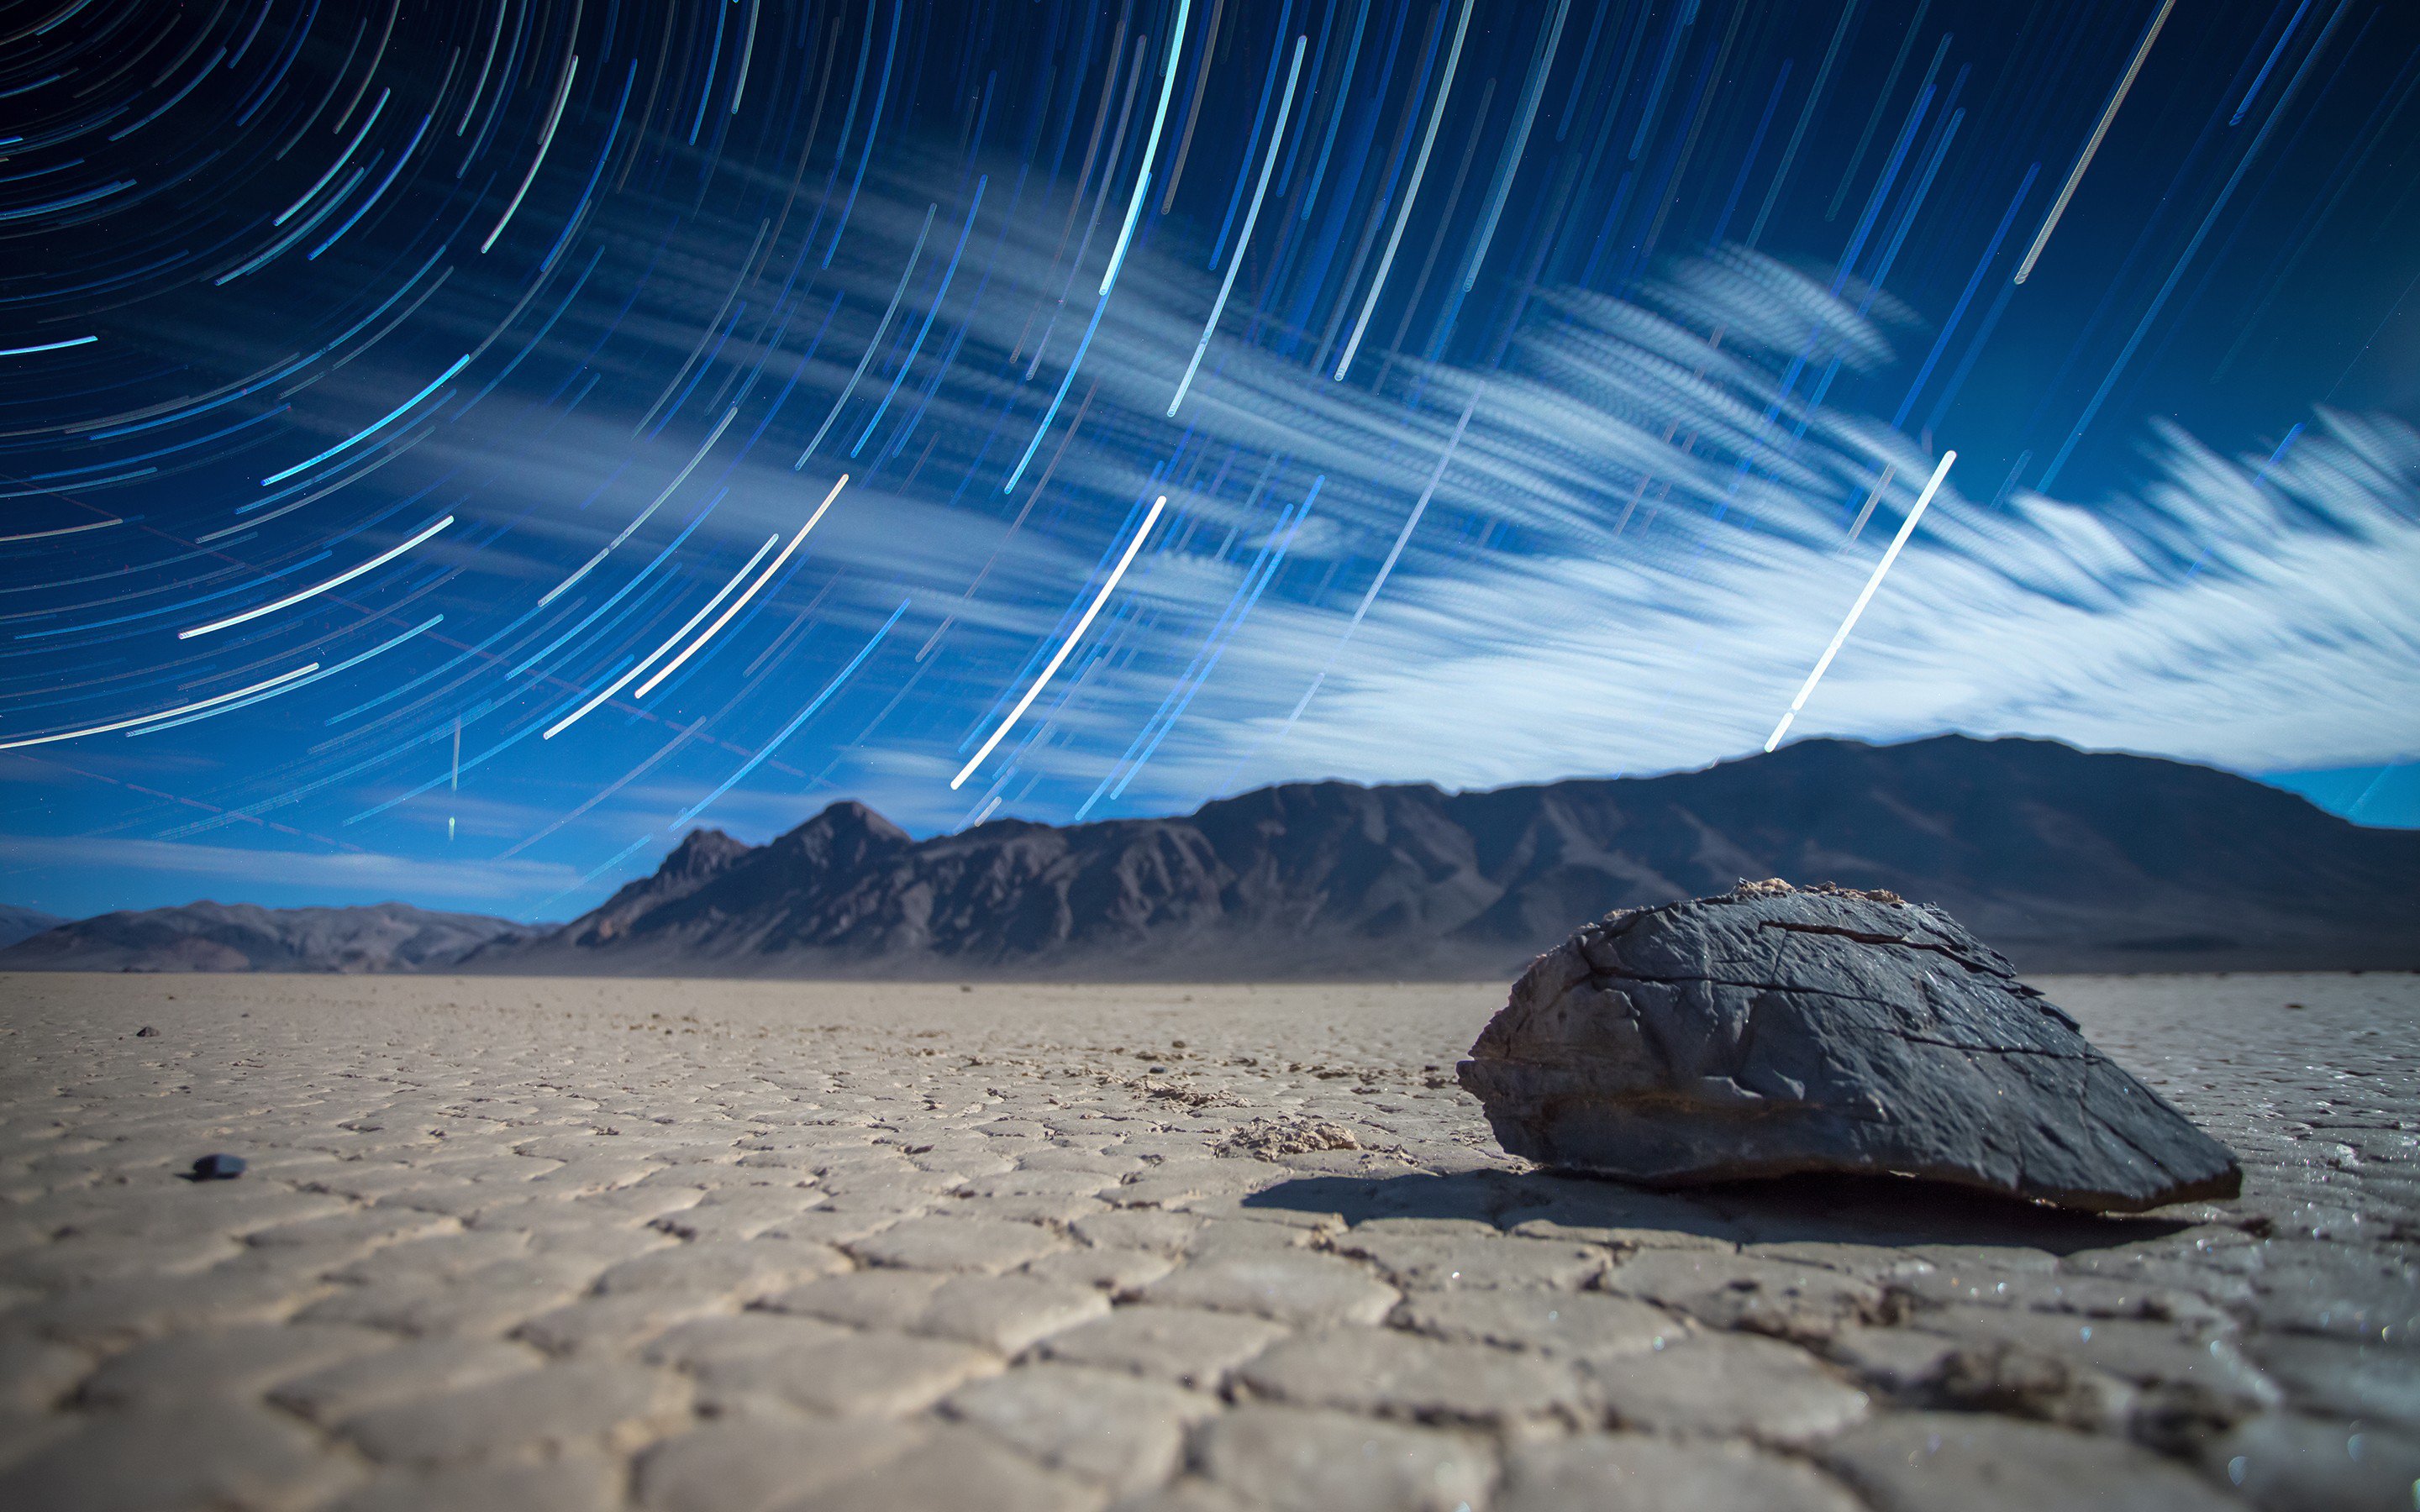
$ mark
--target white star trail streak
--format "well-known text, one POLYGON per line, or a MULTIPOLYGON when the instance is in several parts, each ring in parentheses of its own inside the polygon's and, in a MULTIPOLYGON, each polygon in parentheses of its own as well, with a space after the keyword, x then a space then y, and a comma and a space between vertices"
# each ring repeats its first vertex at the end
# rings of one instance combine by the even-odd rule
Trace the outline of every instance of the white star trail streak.
POLYGON ((1181 56, 1190 0, 1179 0, 1176 18, 1171 31, 1169 53, 1154 116, 1130 200, 1097 293, 1103 299, 1109 295, 1123 266, 1147 191, 1181 56))
POLYGON ((734 420, 737 412, 736 406, 728 409, 690 460, 652 501, 642 510, 602 548, 594 554, 581 566, 537 601, 542 608, 561 595, 584 578, 629 538, 671 496, 700 464, 734 420))
POLYGON ((2139 42, 2126 69, 2012 278, 2014 285, 2025 284, 2133 84, 2176 0, 2164 0, 2139 42))
POLYGON ((1910 537, 1956 458, 1956 451, 1946 452, 1820 658, 1761 748, 1768 753, 1775 749, 1835 658, 1910 537))
POLYGON ((693 641, 639 687, 635 696, 643 699, 713 638, 746 604, 755 597, 802 543, 849 481, 849 474, 841 474, 805 523, 751 585, 693 641))
POLYGON ((644 673, 731 594, 780 539, 778 532, 769 536, 734 576, 681 626, 644 657, 568 715, 543 732, 542 738, 550 740, 586 716, 644 673))
POLYGON ((1512 182, 1524 155, 1539 102, 1568 15, 1569 0, 1559 0, 1519 101, 1501 164, 1486 198, 1479 228, 1460 285, 1465 294, 1473 290, 1480 269, 1494 239, 1512 182))
POLYGON ((260 479, 262 486, 271 486, 354 447, 382 430, 448 381, 470 362, 470 354, 464 354, 437 378, 412 396, 378 421, 334 446, 327 449, 303 461, 260 479))
POLYGON ((501 218, 479 247, 482 254, 489 252, 514 217, 544 162, 554 136, 579 65, 579 58, 574 54, 569 59, 543 129, 537 149, 525 176, 501 218))
POLYGON ((1475 0, 1464 0, 1436 94, 1411 174, 1370 288, 1332 378, 1342 381, 1353 362, 1383 290, 1424 174, 1452 84, 1475 0))
POLYGON ((1117 563, 1072 630, 1020 700, 948 785, 955 791, 984 762, 1056 673, 1115 588, 1156 523, 1168 501, 1165 494, 1157 496, 1117 563))
POLYGON ((1243 226, 1205 325, 1166 411, 1167 417, 1174 417, 1196 375, 1224 311, 1255 225, 1284 134, 1308 37, 1297 35, 1284 91, 1243 226))
POLYGON ((145 725, 225 703, 274 687, 317 671, 319 664, 314 661, 243 688, 133 717, 81 729, 0 742, 0 751, 58 742, 145 725))
POLYGON ((456 523, 454 516, 448 515, 427 525, 409 539, 335 577, 286 596, 227 617, 178 631, 178 639, 184 640, 218 631, 295 605, 352 580, 402 555, 456 523))
POLYGON ((908 287, 938 211, 938 205, 928 205, 922 225, 905 268, 875 332, 854 371, 836 395, 821 424, 792 464, 792 471, 800 471, 830 430, 877 351, 908 287))

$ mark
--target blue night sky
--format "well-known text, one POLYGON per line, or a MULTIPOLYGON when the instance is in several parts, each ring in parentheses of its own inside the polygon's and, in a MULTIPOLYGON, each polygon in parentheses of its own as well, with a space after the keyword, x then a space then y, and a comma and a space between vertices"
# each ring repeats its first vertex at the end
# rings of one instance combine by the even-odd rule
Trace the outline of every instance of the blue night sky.
POLYGON ((1325 777, 1467 786, 1687 768, 1761 748, 1952 451, 1956 457, 1786 737, 2024 733, 2209 763, 2278 780, 2365 823, 2420 825, 2420 10, 2404 0, 1171 0, 783 3, 780 0, 37 0, 0 12, 0 899, 68 914, 193 901, 410 902, 540 918, 588 907, 699 824, 758 841, 853 796, 923 835, 985 821, 1170 813, 1263 782, 1325 777))

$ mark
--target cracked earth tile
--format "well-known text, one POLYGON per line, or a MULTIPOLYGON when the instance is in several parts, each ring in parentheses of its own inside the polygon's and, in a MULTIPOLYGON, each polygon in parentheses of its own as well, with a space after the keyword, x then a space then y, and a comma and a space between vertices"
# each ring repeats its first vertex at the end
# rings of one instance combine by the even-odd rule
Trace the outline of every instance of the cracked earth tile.
POLYGON ((1684 1443, 1635 1433, 1615 1433, 1518 1445, 1507 1452, 1504 1478, 1489 1504, 1491 1512, 1679 1512, 1684 1509, 1753 1509, 1757 1512, 1861 1512, 1861 1504, 1834 1481, 1801 1463, 1735 1443, 1684 1443))
POLYGON ((585 1448, 628 1449, 632 1441, 678 1423, 688 1404, 676 1376, 613 1363, 575 1361, 495 1380, 439 1396, 369 1409, 340 1423, 339 1431, 374 1461, 429 1466, 473 1462, 517 1450, 554 1455, 585 1448))
POLYGON ((185 1402, 168 1410, 96 1414, 64 1435, 51 1440, 0 1473, 0 1505, 54 1512, 150 1512, 160 1508, 233 1505, 275 1509, 306 1506, 343 1488, 360 1473, 303 1426, 273 1411, 241 1402, 185 1402))
POLYGON ((1282 1512, 1450 1512, 1481 1505, 1495 1471, 1494 1457, 1484 1441, 1461 1434, 1381 1423, 1347 1413, 1246 1405, 1207 1423, 1199 1439, 1198 1458, 1205 1475, 1249 1501, 1282 1512))
POLYGON ((507 1262, 454 1280, 339 1288, 296 1314, 298 1320, 318 1323, 349 1323, 385 1329, 416 1336, 442 1335, 479 1335, 504 1333, 525 1319, 573 1300, 582 1288, 575 1284, 520 1273, 516 1262, 507 1262))
POLYGON ((1311 1224, 1263 1220, 1256 1215, 1208 1217, 1192 1235, 1184 1248, 1188 1259, 1196 1261, 1242 1255, 1308 1249, 1326 1231, 1322 1227, 1311 1224))
POLYGON ((541 1362, 537 1354, 527 1347, 497 1341, 442 1337, 403 1342, 280 1382, 269 1394, 271 1401, 324 1426, 390 1402, 445 1394, 527 1372, 541 1362))
POLYGON ((957 1390, 940 1405, 945 1412, 995 1433, 1047 1467, 1065 1471, 1105 1487, 1112 1495, 1129 1494, 1161 1482, 1177 1467, 1187 1425, 1218 1413, 1221 1406, 1216 1398, 1171 1385, 1137 1380, 1125 1373, 1051 1364, 1026 1365, 957 1390))
POLYGON ((1745 1335, 1702 1335, 1651 1351, 1587 1364, 1619 1425, 1664 1433, 1753 1438, 1778 1443, 1798 1443, 1837 1431, 1865 1416, 1870 1403, 1868 1394, 1843 1383, 1803 1350, 1776 1341, 1745 1335))
POLYGON ((849 1268, 847 1257, 827 1246, 792 1241, 751 1240, 731 1242, 701 1241, 653 1251, 613 1266, 597 1278, 594 1288, 601 1295, 644 1290, 663 1290, 710 1297, 728 1297, 744 1302, 815 1275, 830 1273, 849 1268))
POLYGON ((946 1273, 879 1268, 828 1276, 768 1297, 760 1305, 772 1311, 825 1319, 860 1328, 906 1330, 922 1314, 947 1277, 946 1273))
POLYGON ((543 1463, 455 1466, 422 1473, 388 1471, 331 1504, 327 1512, 422 1512, 432 1507, 450 1512, 603 1512, 623 1505, 621 1466, 594 1453, 579 1453, 543 1463))
POLYGON ((2130 1512, 2202 1512, 2231 1500, 2216 1488, 2179 1466, 2124 1442, 2049 1426, 1973 1413, 1889 1414, 1834 1438, 1817 1449, 1820 1459, 1882 1512, 1929 1512, 1949 1506, 1963 1512, 2042 1512, 2043 1508, 2075 1506, 2124 1507, 2130 1512))
POLYGON ((1058 1252, 1029 1263, 1020 1273, 1049 1281, 1095 1288, 1116 1295, 1132 1291, 1169 1273, 1177 1262, 1166 1256, 1139 1250, 1084 1248, 1058 1252))
POLYGON ((929 1434, 927 1425, 848 1419, 785 1418, 778 1421, 708 1423, 655 1444, 638 1458, 634 1479, 635 1501, 648 1512, 765 1512, 901 1458, 929 1434))
POLYGON ((373 1210, 314 1217, 255 1230, 243 1235, 244 1243, 260 1248, 291 1246, 350 1254, 377 1246, 458 1231, 458 1226, 449 1217, 419 1212, 373 1210))
POLYGON ((1390 1329, 1342 1328, 1280 1341, 1236 1371, 1237 1386, 1261 1398, 1433 1423, 1461 1424, 1497 1428, 1547 1419, 1580 1420, 1584 1385, 1574 1366, 1560 1360, 1479 1344, 1450 1343, 1390 1329))
POLYGON ((646 1343, 639 1354, 645 1363, 693 1371, 715 1360, 745 1358, 814 1347, 851 1337, 852 1331, 841 1324, 761 1311, 698 1318, 671 1325, 646 1343))
POLYGON ((458 1231, 392 1243, 328 1273, 328 1279, 363 1286, 453 1279, 498 1261, 523 1257, 529 1253, 526 1236, 512 1232, 458 1231))
POLYGON ((1216 1387, 1230 1370, 1286 1334, 1285 1328, 1256 1319, 1184 1307, 1141 1304, 1119 1306, 1107 1317, 1078 1325, 1046 1340, 1040 1351, 1048 1358, 1167 1379, 1203 1389, 1216 1387))
POLYGON ((111 1358, 86 1379, 76 1393, 79 1405, 121 1408, 166 1408, 196 1401, 241 1399, 285 1379, 302 1375, 337 1361, 392 1348, 393 1338, 376 1331, 330 1325, 256 1324, 218 1331, 179 1334, 144 1343, 111 1358))
POLYGON ((1409 1290, 1475 1288, 1539 1288, 1570 1289, 1583 1285, 1605 1269, 1608 1257, 1602 1247, 1495 1235, 1434 1235, 1415 1233, 1368 1233, 1358 1228, 1331 1240, 1328 1246, 1339 1253, 1370 1259, 1396 1285, 1409 1290))
POLYGON ((975 1199, 1034 1196, 1091 1196, 1120 1182, 1117 1174, 1085 1170, 1024 1166, 1003 1173, 972 1179, 956 1189, 959 1195, 975 1199))
POLYGON ((1066 1245, 1064 1241, 1040 1226, 978 1217, 933 1217, 912 1218, 845 1246, 868 1264, 921 1270, 1003 1273, 1066 1245))
POLYGON ((121 1345, 169 1332, 282 1320, 313 1297, 309 1290, 298 1295, 291 1276, 274 1273, 214 1269, 183 1274, 123 1279, 79 1288, 15 1310, 11 1320, 64 1342, 95 1345, 121 1345))
POLYGON ((904 1507, 952 1508, 980 1506, 989 1512, 1094 1512, 1107 1498, 1100 1489, 1073 1477, 1045 1469, 979 1429, 955 1426, 938 1428, 908 1453, 887 1464, 819 1489, 783 1505, 798 1512, 895 1512, 904 1507))
POLYGON ((1881 1287, 1838 1270, 1807 1264, 1691 1250, 1642 1251, 1597 1278, 1600 1288, 1676 1308, 1716 1329, 1738 1328, 1800 1341, 1821 1341, 1851 1322, 1877 1320, 1884 1311, 1881 1287))
POLYGON ((1286 1179, 1290 1174, 1284 1167, 1249 1160, 1193 1160, 1172 1159, 1150 1167, 1132 1179, 1102 1192, 1100 1196, 1116 1206, 1184 1208, 1211 1198, 1233 1197, 1260 1191, 1286 1179))
POLYGON ((2196 1338, 2195 1331, 2173 1324, 2128 1319, 2106 1319, 1991 1308, 1971 1308, 1924 1315, 1919 1323, 1924 1331, 1950 1338, 1968 1348, 2015 1350, 2048 1360, 2065 1360, 2138 1385, 2184 1390, 2228 1419, 2246 1416, 2277 1404, 2281 1396, 2275 1384, 2241 1354, 2230 1338, 2196 1338))
POLYGON ((193 1270, 221 1261, 238 1253, 238 1240, 223 1234, 192 1234, 163 1241, 140 1236, 64 1240, 35 1244, 0 1258, 0 1287, 27 1293, 50 1292, 111 1282, 136 1282, 154 1274, 193 1270))
POLYGON ((713 1194, 697 1204, 651 1219, 649 1227, 682 1240, 729 1242, 752 1240, 829 1199, 827 1195, 809 1188, 788 1187, 741 1190, 713 1194))
POLYGON ((1004 1355, 1014 1355, 1038 1340, 1109 1312, 1109 1299, 1096 1288, 1018 1275, 954 1277, 940 1287, 912 1324, 915 1331, 981 1344, 1004 1355))
POLYGON ((1183 1253, 1196 1231, 1202 1227, 1202 1220, 1190 1214, 1160 1210, 1136 1209, 1107 1211, 1079 1219, 1071 1226, 1075 1234, 1087 1245, 1103 1248, 1128 1248, 1173 1256, 1183 1253))
POLYGON ((1398 1326, 1442 1339, 1530 1349, 1575 1358, 1601 1358, 1651 1350, 1683 1337, 1691 1331, 1686 1323, 1645 1303, 1591 1292, 1557 1293, 1522 1288, 1414 1293, 1389 1318, 1398 1326))
POLYGON ((1825 1357, 1843 1366, 1870 1389, 1893 1397, 1915 1397, 1937 1382, 1958 1347, 1956 1341, 1914 1328, 1852 1326, 1840 1330, 1822 1347, 1825 1357))
POLYGON ((1377 1322, 1395 1304, 1401 1295, 1359 1267, 1332 1256, 1294 1249, 1208 1259, 1185 1267, 1143 1288, 1142 1299, 1153 1303, 1254 1314, 1295 1325, 1377 1322))
POLYGON ((730 1307, 727 1300, 665 1289, 649 1289, 604 1297, 587 1297, 536 1315, 515 1326, 510 1336, 554 1356, 619 1351, 678 1322, 721 1312, 730 1307))
POLYGON ((993 1352, 948 1340, 889 1333, 865 1333, 783 1353, 723 1357, 703 1361, 695 1370, 702 1405, 720 1411, 758 1398, 837 1415, 897 1416, 923 1409, 966 1381, 1001 1370, 1004 1363, 993 1352))

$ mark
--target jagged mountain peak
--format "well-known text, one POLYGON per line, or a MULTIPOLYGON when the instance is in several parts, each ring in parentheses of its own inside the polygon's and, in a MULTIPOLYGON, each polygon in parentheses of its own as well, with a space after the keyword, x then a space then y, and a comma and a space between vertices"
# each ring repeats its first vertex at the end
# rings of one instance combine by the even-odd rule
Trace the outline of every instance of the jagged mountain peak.
POLYGON ((812 818, 779 838, 774 843, 794 842, 802 847, 837 843, 867 843, 887 846, 913 843, 908 833, 870 807, 855 799, 841 799, 827 806, 812 818))
POLYGON ((659 867, 657 874, 687 877, 705 877, 719 872, 754 848, 718 828, 697 828, 690 831, 659 867))

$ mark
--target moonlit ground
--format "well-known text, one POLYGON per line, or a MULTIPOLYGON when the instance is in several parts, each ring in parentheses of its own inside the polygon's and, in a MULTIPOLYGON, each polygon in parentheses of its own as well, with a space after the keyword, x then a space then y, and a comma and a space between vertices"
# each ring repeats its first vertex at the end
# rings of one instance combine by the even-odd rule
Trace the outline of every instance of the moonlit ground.
POLYGON ((535 1507, 1544 1507, 1665 1504, 1766 1507, 2408 1506, 2419 1452, 2415 1357, 2415 976, 2045 979, 2096 1041, 2240 1150, 2249 1173, 2244 1199, 2126 1219, 2085 1219, 1912 1187, 1777 1183, 1675 1196, 1537 1174, 1499 1153, 1450 1067, 1502 995, 1500 985, 1062 987, 289 977, 9 977, 0 1034, 0 1503, 17 1506, 535 1507), (1360 1148, 1252 1159, 1253 1137, 1325 1124, 1360 1148), (240 1180, 194 1185, 177 1174, 210 1150, 251 1161, 240 1180))

